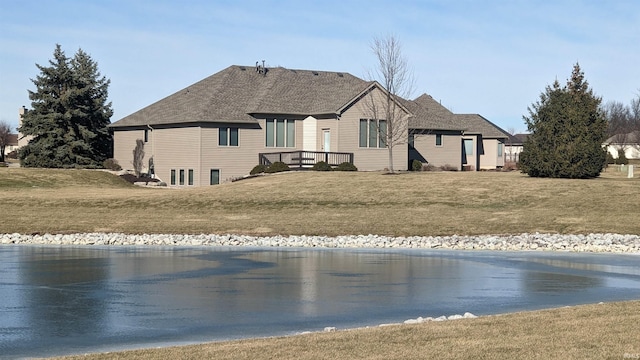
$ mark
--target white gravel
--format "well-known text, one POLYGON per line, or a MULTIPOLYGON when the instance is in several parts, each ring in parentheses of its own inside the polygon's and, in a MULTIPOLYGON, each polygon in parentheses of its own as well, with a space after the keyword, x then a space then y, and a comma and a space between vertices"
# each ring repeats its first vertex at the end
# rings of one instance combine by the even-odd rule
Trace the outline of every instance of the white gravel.
POLYGON ((186 235, 174 234, 137 234, 103 233, 53 234, 43 234, 29 235, 13 233, 14 234, 0 234, 0 244, 39 245, 116 245, 189 246, 230 246, 320 248, 405 248, 428 249, 535 251, 605 252, 610 253, 640 253, 640 235, 603 234, 573 235, 526 233, 516 235, 446 236, 424 236, 394 237, 375 235, 356 235, 329 237, 323 236, 277 236, 263 237, 227 234, 223 235, 215 234, 186 235))

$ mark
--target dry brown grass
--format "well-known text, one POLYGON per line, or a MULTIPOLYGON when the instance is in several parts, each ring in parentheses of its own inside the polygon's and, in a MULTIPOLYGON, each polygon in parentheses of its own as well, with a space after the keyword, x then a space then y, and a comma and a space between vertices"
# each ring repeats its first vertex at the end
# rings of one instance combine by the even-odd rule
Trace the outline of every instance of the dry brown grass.
POLYGON ((594 305, 589 305, 461 320, 333 332, 284 337, 213 343, 191 346, 139 350, 117 353, 64 357, 68 360, 83 359, 97 360, 112 359, 291 359, 299 360, 322 359, 483 359, 622 359, 640 355, 640 301, 594 305))
POLYGON ((0 224, 0 232, 43 233, 93 232, 158 233, 214 233, 338 235, 344 234, 425 235, 467 234, 496 234, 530 232, 584 233, 597 232, 640 233, 640 224, 637 220, 640 178, 628 179, 621 173, 608 172, 594 180, 567 180, 530 178, 519 173, 477 172, 432 172, 410 173, 393 176, 359 172, 306 172, 275 174, 217 186, 176 190, 132 187, 105 172, 74 170, 44 170, 1 168, 0 173, 0 196, 11 217, 0 224))
MULTIPOLYGON (((531 232, 586 233, 593 232, 640 233, 640 224, 637 220, 640 179, 627 179, 622 173, 608 172, 593 180, 533 179, 518 173, 479 172, 475 173, 429 172, 384 176, 378 173, 327 173, 309 172, 272 175, 211 187, 176 190, 133 187, 105 172, 72 170, 44 170, 1 168, 0 173, 0 198, 6 215, 0 224, 0 232, 41 233, 93 232, 164 233, 328 234, 360 234, 421 235, 510 233, 531 232)), ((302 336, 217 343, 177 348, 155 349, 67 358, 72 359, 256 359, 495 359, 622 359, 626 355, 640 357, 640 301, 522 313, 451 322, 311 334, 302 336)))

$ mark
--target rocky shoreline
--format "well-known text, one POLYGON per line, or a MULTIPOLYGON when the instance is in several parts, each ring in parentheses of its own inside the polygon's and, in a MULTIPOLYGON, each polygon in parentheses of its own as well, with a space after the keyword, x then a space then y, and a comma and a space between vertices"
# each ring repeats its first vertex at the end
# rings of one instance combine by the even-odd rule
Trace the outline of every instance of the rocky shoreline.
POLYGON ((603 252, 608 253, 640 253, 640 235, 604 234, 569 235, 557 234, 525 233, 516 235, 442 236, 423 236, 395 237, 375 235, 359 235, 328 237, 299 235, 260 237, 259 236, 206 234, 194 235, 166 234, 83 233, 73 234, 37 234, 29 235, 13 233, 14 234, 0 234, 0 244, 35 245, 74 245, 79 246, 90 245, 99 246, 103 245, 122 246, 167 246, 280 247, 311 248, 398 248, 468 250, 537 251, 603 252))

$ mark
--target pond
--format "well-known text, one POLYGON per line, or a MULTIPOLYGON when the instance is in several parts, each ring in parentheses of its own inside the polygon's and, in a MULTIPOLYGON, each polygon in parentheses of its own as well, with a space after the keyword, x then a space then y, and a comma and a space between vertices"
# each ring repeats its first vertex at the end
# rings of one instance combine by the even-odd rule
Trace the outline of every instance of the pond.
POLYGON ((242 338, 293 334, 305 331, 321 331, 326 327, 348 328, 401 322, 411 318, 470 313, 480 315, 609 301, 640 299, 640 268, 637 255, 586 254, 569 253, 407 250, 333 250, 188 247, 98 247, 0 246, 0 358, 10 358, 72 354, 242 338))

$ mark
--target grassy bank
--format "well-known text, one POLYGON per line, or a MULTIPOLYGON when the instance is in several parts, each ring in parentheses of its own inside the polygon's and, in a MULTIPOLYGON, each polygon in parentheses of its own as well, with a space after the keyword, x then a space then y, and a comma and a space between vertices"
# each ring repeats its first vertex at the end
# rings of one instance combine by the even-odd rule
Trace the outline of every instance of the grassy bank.
POLYGON ((0 173, 0 196, 9 218, 0 224, 0 232, 38 233, 101 232, 149 233, 238 233, 264 235, 285 234, 329 235, 352 234, 411 235, 494 234, 532 232, 581 233, 599 232, 640 233, 640 224, 637 220, 640 178, 628 179, 621 173, 607 172, 597 179, 585 180, 534 179, 518 173, 475 172, 434 172, 408 173, 394 176, 377 173, 313 172, 286 173, 249 179, 217 186, 176 190, 132 187, 111 174, 97 171, 1 168, 0 173))
MULTIPOLYGON (((508 173, 480 172, 476 173, 430 172, 389 176, 378 173, 293 173, 259 177, 218 186, 175 190, 134 187, 108 173, 97 171, 0 168, 0 198, 6 215, 0 223, 0 232, 38 233, 104 232, 147 233, 238 233, 264 235, 283 234, 369 234, 402 235, 495 234, 533 232, 582 233, 640 233, 639 210, 640 178, 628 179, 623 173, 608 172, 593 180, 532 179, 516 172, 508 173)), ((300 336, 215 343, 192 346, 73 357, 65 359, 197 359, 204 358, 227 359, 466 359, 618 359, 640 357, 640 301, 575 307, 437 323, 310 334, 300 336)))
POLYGON ((614 359, 637 358, 640 354, 640 344, 637 339, 640 332, 640 301, 589 305, 461 320, 333 332, 329 333, 317 333, 288 337, 235 341, 159 349, 136 350, 118 353, 63 357, 68 360, 77 359, 97 360, 110 359, 288 359, 303 360, 310 359, 444 359, 614 359))

